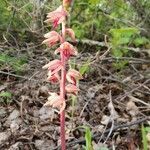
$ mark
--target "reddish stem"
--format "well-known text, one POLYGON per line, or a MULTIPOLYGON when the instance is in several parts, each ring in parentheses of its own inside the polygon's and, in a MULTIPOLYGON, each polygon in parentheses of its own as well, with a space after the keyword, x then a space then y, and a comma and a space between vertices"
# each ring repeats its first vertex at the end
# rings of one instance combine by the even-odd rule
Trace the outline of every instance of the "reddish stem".
MULTIPOLYGON (((61 75, 60 90, 60 95, 64 100, 65 98, 65 90, 66 74, 66 65, 65 58, 63 52, 61 52, 61 59, 63 66, 61 70, 61 75)), ((66 146, 65 135, 65 110, 63 110, 60 115, 60 123, 61 129, 60 133, 61 139, 61 148, 62 150, 66 150, 66 146)), ((65 22, 63 22, 62 25, 62 44, 65 40, 65 22)))
POLYGON ((63 111, 60 115, 61 131, 60 135, 61 137, 61 148, 62 150, 66 150, 66 146, 65 135, 65 111, 63 111))

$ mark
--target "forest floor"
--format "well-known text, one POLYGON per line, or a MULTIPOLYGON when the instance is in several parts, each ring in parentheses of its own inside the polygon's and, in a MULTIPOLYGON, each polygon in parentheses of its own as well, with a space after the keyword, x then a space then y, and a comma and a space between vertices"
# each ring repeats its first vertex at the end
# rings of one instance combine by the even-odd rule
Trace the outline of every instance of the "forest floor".
MULTIPOLYGON (((82 147, 85 143, 85 130, 80 126, 89 127, 92 134, 93 139, 92 143, 95 150, 101 147, 115 150, 129 150, 142 149, 142 130, 141 132, 142 123, 145 127, 150 126, 150 58, 148 53, 142 50, 137 52, 131 51, 134 57, 127 57, 117 60, 110 55, 110 51, 104 48, 97 52, 89 52, 83 46, 83 51, 71 61, 76 63, 75 67, 79 68, 86 62, 88 72, 84 74, 84 79, 79 82, 80 91, 77 97, 68 97, 67 101, 66 116, 66 137, 68 150, 82 150, 82 147), (113 66, 114 62, 127 60, 127 64, 121 69, 117 69, 113 66)), ((12 98, 0 97, 0 150, 49 150, 60 149, 59 124, 59 116, 56 110, 50 107, 43 107, 43 105, 47 100, 49 90, 50 91, 56 91, 59 89, 58 85, 53 85, 47 82, 46 81, 47 71, 41 69, 43 65, 54 58, 53 52, 30 43, 22 48, 7 46, 9 45, 1 45, 0 49, 2 53, 6 53, 16 58, 20 57, 20 55, 27 55, 27 63, 24 70, 19 74, 15 72, 10 63, 4 63, 0 65, 0 92, 8 91, 12 94, 12 98)))

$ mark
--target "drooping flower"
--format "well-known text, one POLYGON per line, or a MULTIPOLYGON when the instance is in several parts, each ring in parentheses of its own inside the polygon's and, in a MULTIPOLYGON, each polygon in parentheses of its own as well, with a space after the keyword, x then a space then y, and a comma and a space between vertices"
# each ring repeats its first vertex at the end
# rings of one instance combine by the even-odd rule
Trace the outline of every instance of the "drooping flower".
POLYGON ((52 75, 51 71, 49 71, 48 74, 47 81, 49 81, 54 84, 58 83, 60 81, 60 77, 58 73, 56 71, 56 73, 52 75))
POLYGON ((62 6, 59 6, 56 10, 49 13, 48 13, 47 17, 48 19, 44 21, 47 23, 52 22, 53 23, 53 27, 55 28, 61 23, 64 21, 66 16, 67 16, 67 12, 64 10, 62 6))
POLYGON ((67 84, 69 85, 66 85, 65 89, 68 94, 72 94, 77 95, 77 94, 79 90, 80 89, 75 86, 76 85, 71 84, 67 84))
POLYGON ((44 35, 45 39, 46 38, 42 43, 42 44, 46 44, 50 47, 54 45, 58 42, 61 41, 61 37, 56 31, 52 31, 44 35))
POLYGON ((76 42, 75 35, 74 31, 70 28, 66 28, 65 32, 66 30, 66 34, 68 34, 71 38, 73 42, 76 42))
POLYGON ((67 73, 66 77, 67 81, 75 85, 76 85, 76 80, 79 80, 83 78, 81 74, 76 70, 74 69, 70 69, 67 73))
POLYGON ((60 60, 56 59, 54 60, 49 62, 49 63, 42 67, 43 69, 47 69, 52 72, 50 72, 51 74, 52 75, 53 75, 59 71, 62 67, 62 62, 60 60))
POLYGON ((74 45, 69 44, 71 43, 65 42, 61 44, 59 48, 55 50, 55 54, 60 53, 62 51, 64 56, 65 56, 66 59, 70 59, 68 58, 73 55, 77 55, 77 50, 72 46, 74 45))
POLYGON ((60 109, 60 113, 64 110, 66 106, 65 99, 60 97, 58 94, 54 93, 50 93, 50 97, 49 95, 48 100, 44 105, 45 106, 49 106, 58 107, 56 108, 60 109))

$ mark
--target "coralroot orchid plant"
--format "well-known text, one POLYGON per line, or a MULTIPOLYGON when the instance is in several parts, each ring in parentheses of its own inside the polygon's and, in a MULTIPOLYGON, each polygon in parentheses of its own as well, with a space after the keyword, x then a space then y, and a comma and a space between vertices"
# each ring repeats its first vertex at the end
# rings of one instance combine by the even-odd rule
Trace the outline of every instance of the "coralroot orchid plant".
POLYGON ((60 118, 60 124, 61 132, 60 130, 61 144, 61 149, 64 150, 66 149, 65 134, 65 110, 66 104, 65 95, 68 94, 72 94, 77 95, 77 94, 79 90, 76 84, 78 80, 82 78, 82 75, 77 71, 73 69, 68 69, 70 70, 66 71, 66 67, 67 63, 71 56, 75 56, 77 55, 77 51, 74 47, 73 45, 66 41, 66 35, 70 36, 70 37, 74 43, 75 41, 75 35, 74 31, 70 28, 67 28, 66 25, 68 14, 67 10, 68 10, 70 3, 71 5, 71 0, 63 0, 63 5, 58 7, 55 11, 48 13, 46 23, 51 23, 53 24, 53 28, 56 29, 59 25, 60 24, 62 25, 62 29, 61 33, 59 33, 55 31, 51 31, 43 36, 46 38, 43 42, 45 44, 49 47, 51 47, 57 43, 59 42, 60 46, 55 50, 55 54, 60 54, 60 59, 61 60, 57 59, 51 61, 42 68, 44 69, 48 69, 48 76, 47 80, 53 83, 59 82, 60 86, 60 92, 55 93, 49 92, 50 96, 48 97, 48 101, 43 105, 48 106, 56 107, 58 110, 59 108, 60 118))

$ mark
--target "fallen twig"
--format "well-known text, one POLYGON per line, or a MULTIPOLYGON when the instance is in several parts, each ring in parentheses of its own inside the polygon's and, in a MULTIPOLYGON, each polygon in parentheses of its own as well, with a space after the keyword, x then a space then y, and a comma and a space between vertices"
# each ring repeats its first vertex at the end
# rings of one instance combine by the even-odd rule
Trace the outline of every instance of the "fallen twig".
MULTIPOLYGON (((128 128, 128 127, 143 123, 144 122, 148 120, 150 120, 150 118, 148 117, 144 117, 146 118, 140 118, 136 121, 120 125, 116 126, 115 125, 113 129, 108 128, 110 129, 105 130, 104 134, 108 134, 110 131, 111 129, 112 131, 112 133, 117 130, 120 129, 124 128, 128 128)), ((81 139, 67 143, 67 147, 72 146, 78 144, 84 144, 85 143, 85 139, 83 138, 81 139)), ((93 135, 92 139, 96 139, 97 137, 101 136, 101 133, 97 133, 93 135)), ((55 149, 59 150, 60 148, 60 146, 54 148, 51 150, 57 150, 55 149)))
POLYGON ((14 74, 8 72, 0 71, 0 74, 3 74, 16 77, 17 78, 21 78, 25 80, 34 81, 36 82, 39 81, 31 78, 32 76, 30 78, 18 75, 14 74))
POLYGON ((77 39, 78 44, 79 43, 86 44, 94 46, 102 46, 100 47, 106 46, 105 42, 101 42, 87 39, 81 40, 77 39))
POLYGON ((138 58, 126 57, 114 58, 116 57, 106 57, 108 58, 104 58, 103 61, 107 61, 106 60, 111 62, 115 60, 128 60, 130 64, 131 63, 146 63, 150 64, 150 60, 142 59, 138 58))
MULTIPOLYGON (((94 41, 96 40, 85 39, 81 40, 77 39, 77 42, 80 43, 89 45, 94 46, 99 46, 103 47, 106 46, 107 47, 106 43, 104 42, 94 41)), ((143 49, 131 47, 119 47, 122 48, 127 49, 131 51, 138 52, 147 52, 150 50, 148 49, 143 49)))

